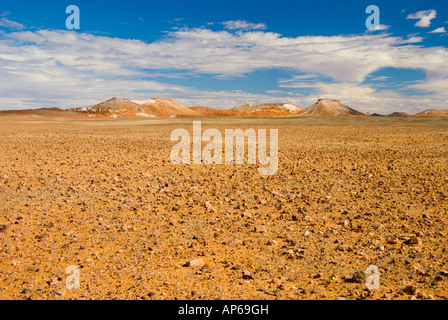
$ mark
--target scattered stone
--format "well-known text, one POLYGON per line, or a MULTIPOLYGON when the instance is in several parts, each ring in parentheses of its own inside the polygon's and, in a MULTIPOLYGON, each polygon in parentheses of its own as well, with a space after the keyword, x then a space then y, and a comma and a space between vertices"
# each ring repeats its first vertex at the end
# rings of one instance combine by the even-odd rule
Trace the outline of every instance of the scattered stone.
POLYGON ((247 211, 245 211, 240 215, 244 218, 252 218, 252 216, 251 212, 247 211))
POLYGON ((364 271, 361 271, 357 270, 359 271, 355 271, 351 277, 346 277, 344 278, 346 282, 355 283, 365 283, 366 279, 366 275, 364 271))
POLYGON ((337 245, 336 250, 341 251, 347 251, 349 250, 349 246, 347 245, 342 244, 338 244, 338 247, 337 245))
POLYGON ((403 244, 413 246, 417 246, 422 244, 422 243, 421 239, 414 235, 415 236, 410 237, 410 238, 403 242, 403 244))
POLYGON ((65 295, 65 290, 61 288, 61 289, 54 290, 56 291, 54 292, 58 295, 63 296, 65 295))
POLYGON ((58 278, 53 278, 49 281, 47 281, 47 284, 50 286, 57 286, 59 283, 58 278))
POLYGON ((417 292, 417 287, 412 285, 409 285, 405 286, 405 287, 401 289, 401 293, 402 292, 409 295, 415 295, 417 292))
POLYGON ((210 202, 206 201, 204 204, 205 208, 206 206, 207 211, 211 212, 211 211, 215 212, 216 211, 213 207, 213 206, 210 202))
POLYGON ((303 219, 303 220, 311 223, 315 221, 314 220, 311 216, 306 215, 303 219))
POLYGON ((247 270, 243 270, 243 273, 242 278, 245 279, 254 279, 254 274, 251 272, 247 270))
POLYGON ((448 276, 448 270, 440 270, 438 273, 439 275, 444 276, 448 276))
POLYGON ((205 263, 202 258, 198 258, 189 261, 184 264, 185 267, 201 267, 205 265, 205 263))
POLYGON ((388 238, 387 241, 388 244, 397 244, 399 242, 397 238, 388 238))
POLYGON ((267 227, 263 225, 259 225, 254 227, 254 231, 258 233, 263 233, 267 232, 267 227))
POLYGON ((47 239, 49 236, 49 234, 47 233, 43 233, 45 234, 40 234, 35 236, 35 239, 38 239, 39 241, 47 239))
POLYGON ((382 224, 378 222, 376 222, 372 225, 373 229, 378 230, 382 227, 382 224))

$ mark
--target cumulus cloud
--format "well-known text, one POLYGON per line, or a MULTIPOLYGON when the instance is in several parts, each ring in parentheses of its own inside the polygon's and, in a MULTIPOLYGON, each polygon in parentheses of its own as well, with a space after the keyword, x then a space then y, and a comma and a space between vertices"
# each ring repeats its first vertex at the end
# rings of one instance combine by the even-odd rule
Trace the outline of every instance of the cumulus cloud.
POLYGON ((367 32, 380 31, 384 31, 389 29, 390 27, 390 26, 382 24, 379 25, 373 28, 369 29, 367 29, 367 32))
MULTIPOLYGON (((360 106, 366 109, 381 102, 382 96, 372 88, 361 83, 372 73, 386 67, 424 70, 428 78, 415 88, 436 92, 435 101, 441 97, 446 101, 446 88, 425 86, 428 82, 448 78, 448 50, 443 47, 424 47, 413 44, 420 42, 422 38, 413 36, 407 39, 386 34, 367 33, 360 35, 336 36, 311 36, 285 37, 277 33, 257 30, 233 32, 227 30, 215 31, 204 28, 189 29, 185 28, 167 33, 166 37, 151 43, 138 40, 123 39, 63 30, 18 31, 0 34, 0 108, 18 108, 51 106, 72 107, 87 105, 115 96, 142 99, 153 96, 174 98, 188 105, 205 105, 213 107, 226 107, 249 102, 254 103, 283 100, 305 106, 318 96, 303 97, 299 92, 302 88, 312 88, 317 93, 365 103, 360 106), (279 82, 279 88, 299 89, 295 95, 286 94, 252 93, 237 91, 208 91, 161 82, 147 80, 154 70, 171 74, 185 72, 195 76, 234 77, 269 68, 277 68, 300 74, 289 81, 279 82), (319 81, 323 78, 331 79, 330 83, 319 81)), ((388 100, 407 101, 411 108, 421 97, 409 102, 410 98, 404 97, 395 92, 387 95, 388 100)))
POLYGON ((230 20, 232 21, 228 21, 222 22, 222 23, 226 29, 233 30, 263 30, 267 28, 266 24, 262 23, 253 23, 243 20, 230 20))
POLYGON ((0 27, 4 27, 10 29, 20 30, 24 29, 24 25, 14 21, 12 21, 5 17, 1 17, 3 18, 0 18, 0 27))
POLYGON ((445 27, 441 27, 439 28, 438 28, 428 33, 446 33, 446 31, 445 27))
POLYGON ((420 11, 418 12, 413 14, 409 14, 406 19, 416 19, 418 20, 415 25, 415 26, 420 27, 429 27, 431 24, 431 20, 435 18, 437 14, 436 10, 430 9, 432 10, 428 10, 420 11))

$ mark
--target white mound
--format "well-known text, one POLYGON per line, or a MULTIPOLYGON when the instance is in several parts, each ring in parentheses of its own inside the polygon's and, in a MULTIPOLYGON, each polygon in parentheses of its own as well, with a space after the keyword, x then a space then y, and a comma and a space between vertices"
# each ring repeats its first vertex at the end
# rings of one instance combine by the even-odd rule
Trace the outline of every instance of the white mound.
POLYGON ((143 113, 136 113, 137 116, 140 116, 150 118, 156 118, 157 116, 151 114, 143 113))
POLYGON ((147 98, 149 99, 141 100, 130 100, 133 102, 137 104, 142 105, 152 103, 156 103, 156 100, 155 99, 147 98))

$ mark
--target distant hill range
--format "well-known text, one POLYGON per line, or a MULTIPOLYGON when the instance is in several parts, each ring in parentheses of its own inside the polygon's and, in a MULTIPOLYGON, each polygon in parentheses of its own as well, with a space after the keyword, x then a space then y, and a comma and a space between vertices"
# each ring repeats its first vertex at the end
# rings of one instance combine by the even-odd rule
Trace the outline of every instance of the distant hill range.
POLYGON ((410 117, 411 115, 405 112, 394 112, 388 115, 390 117, 410 117))
MULTIPOLYGON (((254 117, 347 117, 370 116, 386 116, 375 113, 371 115, 360 112, 334 99, 319 99, 316 103, 305 109, 291 103, 265 103, 257 105, 247 104, 237 106, 223 110, 214 109, 209 107, 201 106, 187 107, 171 99, 157 98, 151 98, 143 100, 132 100, 115 97, 91 106, 67 109, 51 108, 0 111, 0 116, 26 116, 36 118, 99 118, 104 119, 108 118, 131 119, 188 117, 187 118, 233 117, 237 118, 254 117)), ((429 109, 414 115, 403 112, 393 112, 387 117, 448 117, 448 110, 429 109)))

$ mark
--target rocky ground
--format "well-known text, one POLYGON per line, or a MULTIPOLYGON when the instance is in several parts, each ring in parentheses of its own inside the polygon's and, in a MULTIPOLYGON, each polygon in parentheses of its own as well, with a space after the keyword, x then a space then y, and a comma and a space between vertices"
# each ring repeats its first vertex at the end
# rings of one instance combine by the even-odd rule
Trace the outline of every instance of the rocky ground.
POLYGON ((273 177, 258 175, 258 165, 173 165, 170 160, 170 149, 175 143, 169 140, 172 129, 183 127, 191 131, 191 122, 79 123, 1 123, 0 129, 0 299, 448 299, 448 127, 446 122, 429 121, 413 122, 389 122, 276 120, 272 121, 239 123, 203 122, 202 129, 216 128, 223 132, 227 128, 275 128, 279 130, 279 170, 273 177), (365 270, 371 264, 380 267, 380 289, 366 289, 365 270), (79 288, 67 289, 67 266, 78 266, 80 278, 79 288))

